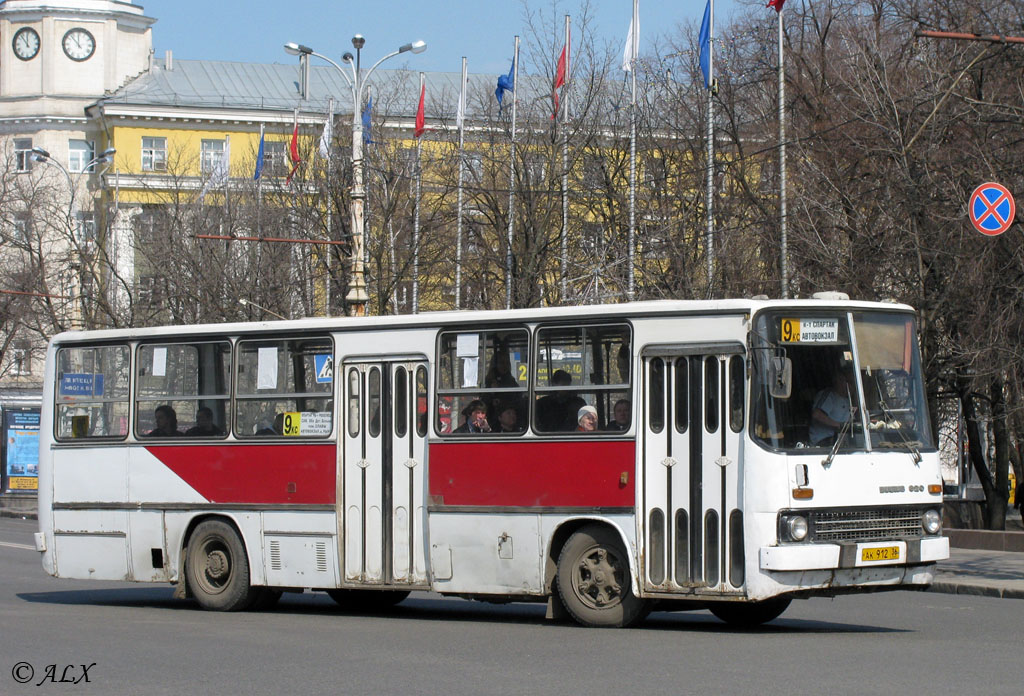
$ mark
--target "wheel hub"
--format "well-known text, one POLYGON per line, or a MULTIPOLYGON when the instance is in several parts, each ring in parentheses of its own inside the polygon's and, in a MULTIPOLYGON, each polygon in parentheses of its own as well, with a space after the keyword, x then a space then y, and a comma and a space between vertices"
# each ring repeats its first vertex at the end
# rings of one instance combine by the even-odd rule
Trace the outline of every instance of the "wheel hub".
POLYGON ((207 573, 213 579, 221 579, 229 573, 230 569, 228 557, 222 550, 216 550, 210 552, 207 557, 207 573))

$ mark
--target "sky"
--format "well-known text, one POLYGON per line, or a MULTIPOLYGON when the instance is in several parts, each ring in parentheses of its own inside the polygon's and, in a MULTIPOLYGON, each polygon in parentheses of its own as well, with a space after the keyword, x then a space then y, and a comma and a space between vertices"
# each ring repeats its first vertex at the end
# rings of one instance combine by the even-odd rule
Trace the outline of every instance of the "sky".
MULTIPOLYGON (((282 51, 284 42, 301 43, 337 61, 344 52, 351 50, 351 37, 358 32, 366 38, 362 62, 365 67, 402 44, 422 38, 429 46, 423 54, 393 58, 386 67, 406 67, 427 71, 460 72, 462 56, 466 56, 470 73, 498 73, 507 71, 513 51, 514 35, 527 33, 523 0, 360 0, 290 0, 281 3, 268 0, 135 0, 149 17, 158 19, 153 29, 155 55, 162 58, 170 48, 175 58, 274 63, 289 63, 297 60, 282 51)), ((707 0, 640 0, 641 56, 657 34, 676 31, 682 25, 699 24, 707 0)), ((623 49, 632 11, 632 0, 591 0, 590 11, 595 40, 623 49)), ((573 23, 580 21, 580 1, 529 0, 530 9, 544 15, 549 26, 557 25, 560 49, 565 14, 571 14, 573 23)), ((716 27, 723 25, 731 13, 764 3, 759 0, 715 0, 716 27)))

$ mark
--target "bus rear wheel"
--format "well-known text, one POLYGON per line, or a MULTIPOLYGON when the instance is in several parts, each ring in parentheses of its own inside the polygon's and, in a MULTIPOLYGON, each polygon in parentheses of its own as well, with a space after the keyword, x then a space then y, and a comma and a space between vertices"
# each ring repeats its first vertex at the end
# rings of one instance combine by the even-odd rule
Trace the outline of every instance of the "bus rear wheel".
POLYGON ((205 609, 216 611, 237 611, 245 609, 251 605, 254 591, 250 584, 249 567, 244 546, 236 531, 228 524, 219 520, 206 520, 196 527, 188 546, 186 566, 186 576, 189 588, 199 605, 205 609))
POLYGON ((787 609, 791 602, 791 597, 777 597, 771 599, 755 602, 722 602, 713 604, 708 608, 714 616, 731 626, 742 628, 752 628, 771 621, 778 617, 787 609))
POLYGON ((561 550, 557 567, 557 585, 559 594, 565 607, 578 623, 592 627, 621 627, 633 625, 646 615, 646 603, 633 594, 628 559, 617 535, 607 527, 592 525, 581 529, 571 536, 561 550))

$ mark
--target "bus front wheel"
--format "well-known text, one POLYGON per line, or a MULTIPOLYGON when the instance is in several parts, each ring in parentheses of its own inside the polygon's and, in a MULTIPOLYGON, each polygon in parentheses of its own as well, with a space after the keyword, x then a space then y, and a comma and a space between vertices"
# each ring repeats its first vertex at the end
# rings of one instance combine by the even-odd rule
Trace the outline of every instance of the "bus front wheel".
POLYGON ((248 608, 251 603, 253 590, 250 586, 250 573, 244 546, 236 531, 228 524, 219 520, 207 520, 196 527, 188 546, 186 573, 189 588, 199 605, 205 609, 217 611, 238 611, 248 608))
POLYGON ((731 626, 742 628, 748 628, 755 627, 773 620, 779 616, 787 609, 791 602, 791 597, 777 597, 771 599, 755 602, 725 602, 712 604, 709 609, 714 616, 731 626))
POLYGON ((642 619, 646 613, 646 603, 633 594, 628 559, 617 535, 607 527, 592 525, 583 528, 573 534, 562 548, 557 565, 557 584, 559 594, 565 607, 579 624, 594 627, 622 627, 631 625, 642 619))

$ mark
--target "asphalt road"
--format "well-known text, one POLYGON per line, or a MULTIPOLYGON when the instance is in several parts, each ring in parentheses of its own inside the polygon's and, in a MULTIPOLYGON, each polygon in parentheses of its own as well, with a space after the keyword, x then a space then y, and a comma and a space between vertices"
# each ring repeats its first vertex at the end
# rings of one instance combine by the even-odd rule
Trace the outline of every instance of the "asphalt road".
POLYGON ((35 521, 0 519, 0 694, 355 694, 785 694, 1014 694, 1024 693, 1020 667, 1021 603, 1013 600, 925 593, 898 592, 795 602, 781 618, 754 631, 731 630, 706 612, 656 613, 634 630, 598 630, 545 622, 543 605, 491 605, 427 594, 412 596, 392 612, 373 615, 345 614, 324 594, 287 595, 275 610, 259 613, 221 614, 202 612, 189 602, 173 600, 168 586, 57 580, 45 575, 31 546, 35 521))

